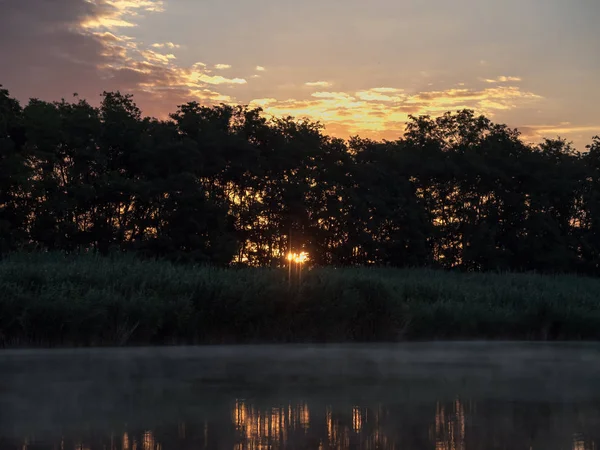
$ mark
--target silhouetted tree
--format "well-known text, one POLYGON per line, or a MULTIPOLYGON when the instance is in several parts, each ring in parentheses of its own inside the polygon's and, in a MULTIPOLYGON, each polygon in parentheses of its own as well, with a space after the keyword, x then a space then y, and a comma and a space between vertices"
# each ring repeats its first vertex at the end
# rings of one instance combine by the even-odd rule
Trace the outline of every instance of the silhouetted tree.
POLYGON ((0 257, 6 252, 16 249, 26 243, 29 214, 28 194, 30 189, 31 172, 27 163, 27 156, 24 148, 26 139, 21 106, 16 100, 9 97, 9 92, 0 86, 0 257))
POLYGON ((574 271, 600 275, 600 138, 594 138, 586 153, 579 153, 564 139, 548 139, 536 146, 523 143, 518 132, 467 109, 436 117, 410 117, 404 135, 395 141, 376 141, 354 137, 347 141, 327 136, 321 123, 290 118, 266 119, 260 109, 231 105, 203 106, 195 102, 183 104, 166 120, 144 118, 130 95, 105 91, 98 108, 76 97, 73 101, 47 102, 32 98, 24 108, 4 90, 0 88, 0 254, 19 249, 114 252, 127 251, 146 257, 222 265, 236 264, 260 266, 282 265, 288 251, 308 250, 313 264, 330 265, 435 266, 475 271, 502 270, 574 271))

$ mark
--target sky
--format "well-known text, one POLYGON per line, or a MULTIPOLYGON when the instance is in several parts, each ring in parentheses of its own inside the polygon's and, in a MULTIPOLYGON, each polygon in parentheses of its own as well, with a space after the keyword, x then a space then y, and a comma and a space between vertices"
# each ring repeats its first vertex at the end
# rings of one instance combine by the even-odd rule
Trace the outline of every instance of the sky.
POLYGON ((30 97, 46 100, 71 99, 74 92, 96 105, 102 92, 117 90, 133 94, 144 114, 164 118, 188 100, 206 104, 231 103, 262 107, 267 116, 307 117, 323 122, 327 133, 344 138, 357 135, 377 139, 396 139, 402 135, 409 115, 436 115, 469 107, 495 121, 520 129, 528 143, 559 136, 570 140, 582 151, 600 131, 600 1, 596 0, 95 0, 0 0, 0 84, 25 104, 30 97))

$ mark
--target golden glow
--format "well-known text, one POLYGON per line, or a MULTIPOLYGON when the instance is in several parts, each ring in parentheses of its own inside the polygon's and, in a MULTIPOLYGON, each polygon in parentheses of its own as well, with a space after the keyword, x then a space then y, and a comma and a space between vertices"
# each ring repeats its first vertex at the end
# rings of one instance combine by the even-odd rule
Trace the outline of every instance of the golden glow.
POLYGON ((151 47, 156 48, 161 48, 159 49, 166 48, 173 49, 177 49, 181 47, 181 45, 172 43, 173 42, 167 42, 163 43, 155 43, 151 45, 151 47))
POLYGON ((361 411, 359 407, 354 407, 352 413, 352 415, 353 429, 355 433, 360 433, 362 429, 362 424, 363 426, 361 411))
POLYGON ((333 84, 332 83, 325 81, 316 81, 314 82, 307 82, 306 81, 305 86, 310 87, 329 87, 333 84))
POLYGON ((143 450, 154 450, 155 448, 155 444, 154 437, 152 431, 145 431, 143 437, 143 450))
MULTIPOLYGON (((544 99, 539 95, 522 89, 519 84, 522 80, 517 74, 480 77, 446 86, 441 90, 421 89, 405 90, 406 86, 376 86, 361 89, 329 90, 332 86, 342 86, 335 80, 315 78, 290 84, 290 92, 284 97, 274 98, 271 90, 261 89, 257 73, 265 73, 266 67, 259 65, 228 78, 213 72, 231 69, 231 64, 213 60, 209 66, 200 62, 189 66, 179 62, 177 56, 186 50, 181 44, 172 42, 157 42, 148 44, 124 35, 122 31, 142 25, 143 13, 157 13, 166 10, 163 0, 105 0, 108 8, 101 14, 88 18, 78 25, 81 29, 98 37, 110 62, 98 68, 109 73, 125 69, 140 78, 136 83, 137 90, 152 94, 158 106, 143 105, 144 112, 159 117, 165 117, 170 111, 164 110, 164 100, 173 105, 194 99, 208 104, 223 103, 238 104, 244 88, 251 81, 256 95, 242 102, 253 107, 262 107, 266 116, 284 117, 288 115, 322 121, 328 134, 343 138, 356 134, 366 138, 383 139, 394 139, 401 135, 410 114, 419 115, 423 114, 438 115, 449 110, 471 108, 490 117, 496 112, 531 106, 544 99), (206 87, 217 86, 220 92, 213 92, 206 87), (238 92, 230 92, 234 87, 238 92)), ((527 135, 538 135, 530 130, 527 135)))
MULTIPOLYGON (((397 137, 402 134, 409 115, 439 115, 449 110, 470 108, 491 117, 497 111, 504 111, 526 106, 542 100, 542 96, 523 90, 518 86, 504 84, 481 89, 469 88, 451 88, 441 91, 418 91, 410 93, 400 88, 384 87, 376 87, 365 90, 345 92, 337 91, 330 92, 324 91, 313 92, 309 98, 279 100, 272 98, 261 98, 250 101, 250 105, 263 108, 266 114, 278 117, 288 116, 305 117, 321 121, 325 124, 327 133, 344 138, 357 133, 363 137, 376 139, 397 137)), ((315 87, 326 87, 318 81, 315 87)), ((512 77, 506 81, 515 81, 517 77, 512 77)))
MULTIPOLYGON (((410 114, 419 115, 423 114, 438 115, 446 111, 471 108, 490 117, 502 112, 501 122, 507 122, 508 111, 526 110, 529 117, 538 118, 539 123, 524 127, 522 119, 509 119, 509 124, 523 130, 523 137, 539 142, 542 137, 559 134, 584 144, 599 128, 597 116, 587 117, 586 122, 564 127, 560 125, 563 114, 540 117, 534 114, 553 110, 556 105, 544 102, 542 86, 536 87, 536 92, 528 91, 526 83, 533 87, 535 80, 522 79, 519 72, 493 72, 491 61, 479 60, 479 68, 474 68, 469 78, 462 79, 420 70, 419 66, 406 67, 407 74, 413 73, 417 81, 410 81, 410 77, 399 79, 394 75, 386 81, 368 83, 373 67, 349 77, 346 68, 336 74, 327 63, 314 67, 302 66, 303 78, 298 78, 285 64, 272 66, 260 56, 243 56, 245 68, 235 60, 236 55, 229 55, 230 60, 215 59, 206 63, 187 64, 199 56, 193 41, 178 42, 150 40, 146 42, 127 35, 128 31, 149 26, 145 18, 170 10, 172 5, 165 0, 84 0, 96 7, 75 26, 83 35, 93 35, 101 47, 100 54, 105 57, 96 66, 103 79, 119 80, 121 71, 127 75, 127 81, 114 86, 137 95, 142 93, 141 107, 145 114, 165 119, 174 105, 196 100, 204 104, 229 103, 264 107, 265 115, 280 117, 289 115, 323 121, 328 134, 343 138, 358 134, 362 137, 377 139, 394 139, 401 135, 410 114), (221 76, 223 70, 233 70, 237 71, 231 77, 221 76), (395 82, 399 83, 394 88, 387 85, 395 82), (206 87, 215 87, 216 93, 206 87), (550 120, 550 125, 541 125, 550 120)), ((377 68, 379 78, 382 66, 377 68)), ((306 33, 313 34, 309 26, 306 33)), ((148 40, 153 37, 149 29, 148 40)), ((105 86, 97 86, 99 92, 105 86)))
POLYGON ((509 76, 499 76, 499 77, 492 79, 485 79, 483 80, 487 83, 496 83, 515 82, 519 82, 523 80, 519 77, 509 76))
POLYGON ((289 252, 287 256, 287 260, 291 262, 293 262, 297 264, 303 264, 308 261, 309 257, 308 253, 304 252, 297 253, 289 252))
POLYGON ((152 12, 160 12, 164 11, 164 4, 162 0, 105 0, 104 3, 107 7, 102 15, 89 18, 80 25, 85 29, 111 29, 137 26, 130 19, 135 18, 139 13, 139 11, 152 12))
MULTIPOLYGON (((262 408, 240 399, 231 406, 230 417, 235 429, 235 440, 229 448, 236 450, 274 450, 290 448, 314 448, 334 450, 348 450, 353 447, 368 450, 387 450, 403 448, 394 439, 398 434, 389 421, 389 411, 380 405, 372 409, 358 405, 339 409, 327 406, 319 411, 310 411, 306 402, 282 404, 262 408), (311 446, 300 446, 305 439, 310 439, 311 446)), ((430 448, 438 450, 466 450, 466 423, 475 412, 474 403, 463 403, 457 399, 451 403, 438 402, 429 429, 430 448)), ((148 430, 137 434, 124 433, 114 440, 112 433, 110 444, 102 446, 87 442, 76 441, 66 448, 76 450, 86 450, 103 447, 107 450, 161 450, 170 446, 158 443, 156 430, 148 430)), ((196 448, 208 448, 209 427, 220 440, 229 441, 229 431, 223 431, 223 423, 218 419, 213 425, 205 421, 188 423, 191 433, 186 433, 186 424, 180 423, 176 428, 179 442, 171 441, 171 446, 186 448, 193 448, 192 441, 197 441, 199 432, 204 431, 204 445, 196 448)), ((574 433, 570 443, 572 450, 592 450, 596 448, 594 442, 581 433, 574 433)), ((472 434, 470 446, 477 447, 485 443, 472 434)), ((22 450, 33 447, 34 442, 25 439, 20 442, 22 450)), ((212 444, 223 443, 218 440, 212 444)))
POLYGON ((431 438, 435 441, 435 450, 465 450, 465 412, 462 403, 457 399, 454 403, 453 413, 448 413, 443 405, 437 404, 436 408, 435 425, 431 438))
POLYGON ((284 447, 288 437, 288 432, 299 428, 307 432, 310 424, 310 413, 307 404, 300 404, 294 407, 290 404, 286 407, 273 407, 263 411, 257 409, 253 406, 249 406, 242 400, 237 400, 232 411, 232 420, 239 436, 243 441, 235 444, 234 449, 264 449, 279 448, 280 442, 284 447))

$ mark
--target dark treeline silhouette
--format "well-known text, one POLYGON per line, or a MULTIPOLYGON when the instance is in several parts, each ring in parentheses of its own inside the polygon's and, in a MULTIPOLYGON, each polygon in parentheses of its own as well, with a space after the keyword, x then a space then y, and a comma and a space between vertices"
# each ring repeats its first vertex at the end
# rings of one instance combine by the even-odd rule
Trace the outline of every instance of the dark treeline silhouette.
POLYGON ((143 116, 130 95, 104 92, 99 108, 79 99, 51 103, 32 98, 24 108, 4 89, 0 90, 0 255, 19 250, 66 251, 94 250, 106 255, 113 251, 135 252, 141 256, 222 265, 281 265, 288 251, 305 250, 314 264, 343 266, 358 265, 424 266, 478 270, 528 270, 600 274, 600 138, 595 137, 585 153, 576 152, 565 139, 546 140, 537 146, 525 144, 517 131, 466 110, 438 117, 411 117, 403 136, 396 141, 376 141, 354 137, 348 141, 326 136, 320 123, 289 118, 266 120, 259 109, 223 105, 207 107, 191 102, 181 106, 166 122, 143 116))

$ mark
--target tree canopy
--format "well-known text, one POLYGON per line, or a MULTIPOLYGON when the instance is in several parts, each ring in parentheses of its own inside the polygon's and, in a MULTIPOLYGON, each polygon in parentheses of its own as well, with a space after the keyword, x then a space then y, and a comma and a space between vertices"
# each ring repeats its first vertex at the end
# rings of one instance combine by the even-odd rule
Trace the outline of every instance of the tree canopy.
POLYGON ((478 271, 495 270, 600 273, 600 138, 595 136, 585 152, 576 152, 565 139, 547 139, 539 145, 524 144, 518 131, 467 110, 447 113, 440 117, 410 117, 404 134, 395 141, 376 141, 354 137, 346 141, 326 135, 322 124, 288 117, 267 120, 260 109, 226 105, 208 107, 192 102, 182 105, 166 120, 143 117, 132 96, 106 91, 98 108, 76 97, 73 101, 47 102, 32 98, 25 107, 0 87, 0 255, 15 250, 129 252, 145 257, 221 265, 279 266, 289 251, 307 251, 313 264, 343 266, 361 265, 442 267, 478 271))

